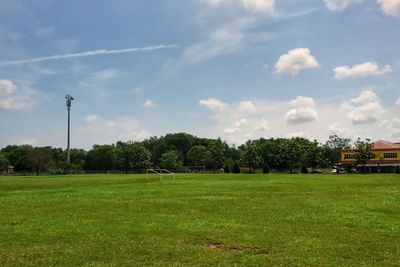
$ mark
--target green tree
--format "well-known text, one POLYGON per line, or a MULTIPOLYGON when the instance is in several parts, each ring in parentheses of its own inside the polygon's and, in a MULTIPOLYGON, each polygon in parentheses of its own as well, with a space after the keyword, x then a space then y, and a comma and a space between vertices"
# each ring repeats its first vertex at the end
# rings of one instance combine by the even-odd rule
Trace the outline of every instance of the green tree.
POLYGON ((194 146, 188 151, 187 156, 188 160, 190 160, 193 164, 194 162, 194 166, 197 166, 197 164, 201 164, 201 166, 203 166, 208 162, 210 161, 211 155, 207 148, 201 145, 197 145, 195 146, 194 146))
POLYGON ((210 154, 210 162, 212 167, 214 171, 218 168, 224 167, 223 166, 225 162, 225 158, 226 148, 228 147, 226 143, 222 142, 220 138, 216 140, 212 140, 207 148, 210 154))
POLYGON ((242 153, 241 161, 243 165, 249 168, 249 172, 252 173, 254 168, 255 168, 259 167, 262 161, 262 160, 258 153, 257 149, 255 145, 249 141, 244 145, 240 147, 240 149, 242 153))
POLYGON ((117 154, 115 145, 93 145, 92 149, 86 153, 86 159, 82 158, 83 154, 84 155, 82 151, 74 150, 71 151, 71 163, 79 165, 80 164, 85 163, 84 168, 87 170, 93 170, 106 172, 116 168, 117 154))
POLYGON ((8 161, 4 155, 0 153, 0 172, 6 171, 8 166, 8 161))
POLYGON ((282 168, 288 168, 290 173, 293 173, 294 168, 299 166, 303 155, 303 151, 301 143, 299 138, 293 138, 291 139, 280 139, 277 148, 278 146, 279 153, 275 156, 276 164, 282 168))
POLYGON ((183 165, 183 163, 180 159, 179 153, 173 149, 162 154, 160 161, 160 164, 162 168, 170 170, 175 170, 183 165))
POLYGON ((54 162, 52 153, 51 148, 46 147, 44 148, 36 148, 32 150, 27 153, 27 159, 35 170, 36 171, 36 175, 39 176, 41 171, 52 166, 54 166, 54 162))
POLYGON ((331 149, 331 162, 335 165, 337 166, 337 174, 340 174, 340 155, 342 150, 346 149, 350 149, 351 147, 350 142, 351 144, 351 139, 347 138, 342 138, 337 135, 331 135, 325 145, 331 149))
POLYGON ((32 165, 30 161, 28 159, 28 153, 34 149, 31 145, 10 145, 6 147, 1 151, 8 161, 10 165, 14 167, 14 171, 19 172, 23 172, 24 174, 27 172, 32 171, 32 165))
POLYGON ((130 159, 130 164, 131 168, 141 173, 143 169, 148 168, 151 166, 151 154, 149 150, 145 148, 143 144, 139 142, 129 142, 128 146, 130 147, 129 151, 132 153, 130 159))
POLYGON ((370 139, 361 140, 359 137, 355 143, 355 146, 356 150, 355 157, 357 161, 357 164, 359 164, 363 166, 363 173, 365 173, 365 167, 369 160, 375 158, 375 154, 370 150, 372 150, 374 145, 371 141, 370 139))

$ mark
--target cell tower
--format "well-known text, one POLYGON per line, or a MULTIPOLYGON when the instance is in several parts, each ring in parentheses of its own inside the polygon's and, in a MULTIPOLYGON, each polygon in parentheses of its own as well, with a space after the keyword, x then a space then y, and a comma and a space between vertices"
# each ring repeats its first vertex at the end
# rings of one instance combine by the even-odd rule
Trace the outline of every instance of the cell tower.
POLYGON ((71 102, 75 99, 72 96, 68 95, 65 96, 66 101, 66 105, 68 113, 68 121, 67 144, 67 163, 69 166, 70 162, 70 118, 71 102))

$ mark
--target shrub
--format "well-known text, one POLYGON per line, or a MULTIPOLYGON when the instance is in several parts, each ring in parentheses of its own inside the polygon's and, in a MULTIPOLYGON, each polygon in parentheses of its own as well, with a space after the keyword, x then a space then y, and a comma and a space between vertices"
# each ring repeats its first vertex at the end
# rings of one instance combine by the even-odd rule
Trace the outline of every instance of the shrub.
POLYGON ((227 163, 224 168, 224 173, 230 173, 231 171, 230 172, 230 167, 227 163))
POLYGON ((265 165, 263 169, 263 173, 266 174, 267 174, 271 171, 270 170, 268 165, 265 165))
POLYGON ((235 162, 235 164, 234 164, 232 172, 235 173, 240 173, 240 167, 238 163, 239 162, 235 162))
POLYGON ((308 173, 308 169, 307 166, 302 166, 301 169, 301 173, 305 174, 308 173))
POLYGON ((395 171, 397 174, 400 174, 400 166, 396 166, 395 171))

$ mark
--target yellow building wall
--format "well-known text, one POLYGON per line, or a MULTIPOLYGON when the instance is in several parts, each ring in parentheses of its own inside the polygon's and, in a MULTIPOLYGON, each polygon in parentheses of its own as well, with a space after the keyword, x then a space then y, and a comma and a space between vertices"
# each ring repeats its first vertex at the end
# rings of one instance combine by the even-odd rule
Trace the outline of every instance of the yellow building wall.
MULTIPOLYGON (((375 158, 370 161, 372 161, 376 160, 383 161, 393 161, 397 160, 400 161, 400 150, 384 150, 382 151, 373 151, 374 155, 375 153, 375 158), (384 154, 387 153, 397 153, 397 158, 384 158, 384 154)), ((356 159, 350 158, 352 159, 346 159, 344 155, 349 154, 353 155, 357 153, 353 151, 344 151, 342 152, 341 153, 341 162, 356 162, 356 159)))

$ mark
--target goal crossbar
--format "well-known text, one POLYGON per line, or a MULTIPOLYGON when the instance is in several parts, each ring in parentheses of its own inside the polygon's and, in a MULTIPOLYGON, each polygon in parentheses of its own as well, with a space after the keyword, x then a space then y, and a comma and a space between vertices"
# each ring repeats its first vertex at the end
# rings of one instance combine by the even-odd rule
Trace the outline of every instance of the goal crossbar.
POLYGON ((147 169, 147 182, 149 179, 149 174, 152 173, 160 175, 160 179, 161 181, 163 180, 163 176, 173 176, 173 180, 175 180, 175 173, 172 172, 166 169, 147 169))

